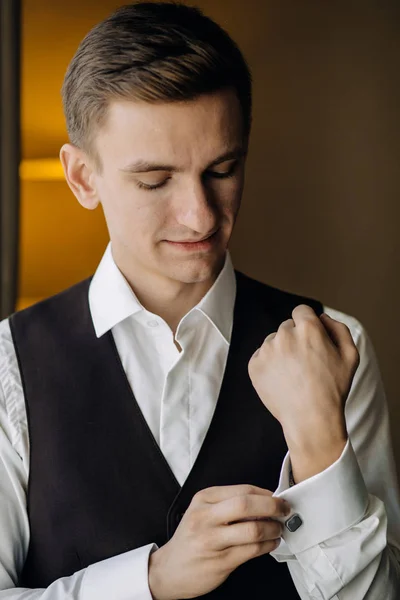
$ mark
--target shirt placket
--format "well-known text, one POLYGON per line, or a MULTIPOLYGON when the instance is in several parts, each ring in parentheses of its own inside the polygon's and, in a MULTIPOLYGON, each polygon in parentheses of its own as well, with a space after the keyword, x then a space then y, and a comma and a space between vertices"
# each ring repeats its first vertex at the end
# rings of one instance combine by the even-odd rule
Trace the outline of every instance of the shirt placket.
POLYGON ((182 350, 178 358, 169 371, 166 377, 162 394, 160 428, 160 448, 178 481, 182 486, 191 468, 190 416, 190 379, 189 362, 187 358, 188 348, 182 350))

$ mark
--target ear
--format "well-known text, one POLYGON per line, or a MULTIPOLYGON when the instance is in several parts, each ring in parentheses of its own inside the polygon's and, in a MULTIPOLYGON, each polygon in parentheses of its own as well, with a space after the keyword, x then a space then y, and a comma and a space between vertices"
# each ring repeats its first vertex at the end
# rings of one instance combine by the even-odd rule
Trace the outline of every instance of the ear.
POLYGON ((60 158, 63 168, 66 180, 71 190, 83 207, 90 210, 94 210, 100 202, 95 185, 94 168, 86 153, 75 146, 71 144, 64 144, 60 150, 60 158))

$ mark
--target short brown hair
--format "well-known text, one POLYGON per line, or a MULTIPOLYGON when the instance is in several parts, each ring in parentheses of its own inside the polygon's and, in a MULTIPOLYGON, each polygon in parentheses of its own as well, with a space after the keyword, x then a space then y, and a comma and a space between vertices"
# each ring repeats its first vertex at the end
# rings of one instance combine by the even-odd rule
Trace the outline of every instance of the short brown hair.
POLYGON ((93 142, 96 129, 105 123, 109 102, 114 99, 128 99, 152 102, 180 101, 193 99, 204 93, 209 93, 232 87, 236 92, 242 108, 245 136, 249 135, 251 124, 251 72, 238 46, 224 30, 198 8, 175 2, 140 2, 122 6, 92 29, 81 42, 67 69, 62 88, 62 96, 68 134, 71 142, 91 155, 101 169, 93 142))

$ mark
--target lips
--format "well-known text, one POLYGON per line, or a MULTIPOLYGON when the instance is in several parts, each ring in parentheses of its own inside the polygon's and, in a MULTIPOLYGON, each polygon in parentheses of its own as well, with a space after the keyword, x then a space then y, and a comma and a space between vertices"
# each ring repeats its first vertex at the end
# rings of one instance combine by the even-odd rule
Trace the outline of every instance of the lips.
MULTIPOLYGON (((198 240, 178 241, 173 241, 173 243, 177 243, 188 244, 193 243, 193 244, 202 242, 207 240, 214 236, 217 232, 215 230, 215 232, 206 237, 202 238, 198 240)), ((169 241, 171 241, 170 239, 169 241)))

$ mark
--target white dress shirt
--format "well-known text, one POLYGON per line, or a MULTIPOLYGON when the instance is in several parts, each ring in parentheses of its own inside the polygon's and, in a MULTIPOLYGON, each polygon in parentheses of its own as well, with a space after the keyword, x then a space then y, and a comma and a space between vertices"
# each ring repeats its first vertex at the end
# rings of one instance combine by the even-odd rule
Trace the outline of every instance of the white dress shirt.
MULTIPOLYGON (((272 555, 279 561, 287 561, 290 572, 302 600, 400 600, 400 502, 389 433, 387 405, 374 351, 366 332, 356 319, 335 310, 323 307, 330 316, 347 324, 360 351, 360 363, 346 405, 346 416, 349 440, 339 460, 323 472, 293 487, 289 487, 289 454, 284 460, 278 489, 274 493, 289 500, 293 512, 301 516, 304 524, 295 532, 284 531, 282 543, 272 555)), ((175 334, 182 351, 175 345, 171 329, 164 320, 143 307, 114 262, 109 244, 90 286, 89 305, 97 337, 111 330, 124 368, 136 399, 151 430, 178 481, 183 484, 197 456, 212 418, 224 374, 232 331, 236 284, 231 258, 228 251, 224 267, 213 286, 197 305, 182 318, 175 334)), ((0 327, 0 600, 152 600, 148 585, 148 557, 157 547, 152 543, 92 565, 72 575, 53 582, 48 588, 31 590, 16 587, 28 550, 30 533, 26 502, 29 468, 29 436, 23 389, 8 320, 3 320, 0 327)), ((270 597, 269 586, 266 581, 266 600, 270 597)))

